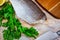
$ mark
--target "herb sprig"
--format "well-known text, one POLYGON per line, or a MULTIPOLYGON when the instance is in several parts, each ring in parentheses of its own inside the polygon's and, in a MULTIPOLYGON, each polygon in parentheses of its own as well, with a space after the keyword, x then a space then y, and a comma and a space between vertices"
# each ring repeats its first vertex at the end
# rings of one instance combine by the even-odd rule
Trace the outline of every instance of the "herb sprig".
POLYGON ((6 2, 0 11, 0 26, 6 27, 7 29, 3 31, 3 34, 4 40, 10 40, 19 39, 20 38, 22 33, 29 37, 34 37, 35 39, 37 35, 38 37, 39 32, 38 34, 38 30, 37 32, 36 29, 32 28, 34 27, 29 28, 22 26, 21 22, 15 17, 15 12, 11 4, 7 3, 6 2), (8 21, 4 23, 2 23, 3 18, 4 19, 7 19, 8 21))

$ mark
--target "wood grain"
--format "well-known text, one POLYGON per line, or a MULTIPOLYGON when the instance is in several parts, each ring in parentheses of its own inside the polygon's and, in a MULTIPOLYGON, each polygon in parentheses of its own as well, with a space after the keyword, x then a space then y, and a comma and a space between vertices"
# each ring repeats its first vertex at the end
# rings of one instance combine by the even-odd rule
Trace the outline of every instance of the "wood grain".
POLYGON ((51 13, 59 18, 60 18, 60 3, 50 11, 51 13))
POLYGON ((40 4, 51 13, 51 14, 57 18, 60 18, 60 0, 38 0, 36 1, 40 4))
POLYGON ((60 0, 37 0, 38 2, 48 10, 50 9, 60 1, 60 0))

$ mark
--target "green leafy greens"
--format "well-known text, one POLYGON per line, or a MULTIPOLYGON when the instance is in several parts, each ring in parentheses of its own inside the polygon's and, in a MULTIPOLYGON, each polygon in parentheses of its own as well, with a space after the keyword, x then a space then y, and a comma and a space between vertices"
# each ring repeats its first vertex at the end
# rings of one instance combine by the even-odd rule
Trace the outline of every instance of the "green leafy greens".
POLYGON ((3 34, 4 40, 10 40, 19 39, 20 38, 22 33, 26 35, 27 36, 36 38, 36 35, 37 37, 39 33, 37 32, 39 31, 35 31, 37 30, 32 27, 31 28, 23 27, 20 21, 15 17, 15 13, 13 8, 11 4, 7 3, 5 3, 3 7, 2 5, 2 9, 0 11, 0 26, 7 27, 7 29, 3 31, 3 34), (2 23, 3 18, 4 19, 7 19, 8 21, 4 23, 2 23))

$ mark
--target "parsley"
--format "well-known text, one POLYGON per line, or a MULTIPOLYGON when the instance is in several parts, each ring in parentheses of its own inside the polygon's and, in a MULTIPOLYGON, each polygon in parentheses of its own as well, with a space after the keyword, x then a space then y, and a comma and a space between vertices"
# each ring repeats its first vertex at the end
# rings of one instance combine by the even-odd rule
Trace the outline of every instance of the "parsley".
POLYGON ((21 22, 15 17, 15 13, 13 8, 11 4, 7 3, 5 3, 3 7, 2 5, 2 9, 0 11, 0 18, 1 16, 0 21, 0 26, 6 27, 7 29, 3 31, 3 34, 4 40, 10 40, 19 39, 20 38, 22 33, 29 37, 37 38, 35 37, 38 36, 39 33, 37 33, 39 32, 35 30, 37 29, 32 28, 34 27, 29 28, 22 26, 21 22), (4 19, 5 19, 9 20, 5 23, 2 23, 3 18, 4 19))

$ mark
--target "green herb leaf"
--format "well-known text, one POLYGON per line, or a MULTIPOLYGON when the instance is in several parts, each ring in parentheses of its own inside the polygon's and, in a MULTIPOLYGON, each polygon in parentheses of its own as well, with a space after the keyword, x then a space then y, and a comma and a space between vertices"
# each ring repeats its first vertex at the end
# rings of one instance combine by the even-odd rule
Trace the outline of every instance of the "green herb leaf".
POLYGON ((6 2, 0 11, 0 18, 1 16, 0 21, 0 26, 6 27, 7 29, 3 31, 3 34, 4 40, 10 40, 19 39, 20 38, 22 33, 29 37, 34 37, 35 39, 37 35, 38 37, 39 32, 38 34, 38 30, 37 32, 36 29, 32 27, 30 28, 29 28, 22 26, 21 22, 15 17, 15 13, 13 8, 12 5, 7 2, 7 4, 6 2), (2 23, 3 18, 4 19, 7 19, 9 21, 5 23, 2 23))

